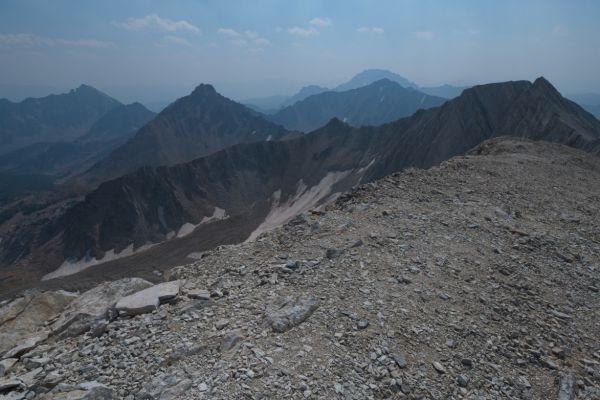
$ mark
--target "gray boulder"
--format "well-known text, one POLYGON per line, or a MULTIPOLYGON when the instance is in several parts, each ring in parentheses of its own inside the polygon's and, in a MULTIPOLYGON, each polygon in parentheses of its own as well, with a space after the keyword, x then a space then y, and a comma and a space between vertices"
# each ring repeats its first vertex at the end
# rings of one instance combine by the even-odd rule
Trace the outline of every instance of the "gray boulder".
POLYGON ((120 299, 115 306, 120 315, 129 316, 151 312, 157 308, 160 303, 174 298, 178 295, 182 281, 176 280, 178 281, 165 282, 140 291, 120 299))
POLYGON ((304 298, 300 297, 295 298, 287 297, 268 310, 266 316, 267 320, 273 331, 281 333, 293 328, 307 319, 318 307, 317 300, 312 297, 308 297, 304 298))
POLYGON ((67 305, 77 298, 76 294, 61 291, 57 292, 34 292, 30 291, 25 293, 23 297, 18 298, 14 300, 0 309, 0 352, 6 351, 16 346, 26 338, 38 335, 45 328, 43 324, 63 311, 67 305))
POLYGON ((65 310, 52 325, 52 334, 64 336, 65 337, 78 335, 87 331, 93 326, 98 325, 100 320, 109 319, 109 312, 122 297, 126 296, 152 286, 152 283, 140 278, 125 278, 115 281, 109 282, 105 282, 82 294, 75 300, 69 304, 65 310))

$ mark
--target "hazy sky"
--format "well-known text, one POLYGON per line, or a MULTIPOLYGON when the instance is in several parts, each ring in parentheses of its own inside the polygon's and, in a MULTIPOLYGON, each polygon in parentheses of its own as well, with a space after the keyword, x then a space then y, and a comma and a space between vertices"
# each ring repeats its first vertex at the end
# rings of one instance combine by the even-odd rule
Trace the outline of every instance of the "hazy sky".
POLYGON ((517 0, 362 1, 354 0, 279 0, 205 0, 154 1, 150 0, 0 0, 0 84, 37 85, 66 88, 85 83, 122 95, 129 88, 138 95, 144 91, 155 94, 156 100, 172 91, 189 91, 200 82, 213 83, 220 92, 237 99, 295 91, 305 84, 335 85, 366 68, 390 69, 421 85, 450 84, 469 84, 516 79, 531 79, 543 74, 564 93, 600 91, 600 0, 517 0))

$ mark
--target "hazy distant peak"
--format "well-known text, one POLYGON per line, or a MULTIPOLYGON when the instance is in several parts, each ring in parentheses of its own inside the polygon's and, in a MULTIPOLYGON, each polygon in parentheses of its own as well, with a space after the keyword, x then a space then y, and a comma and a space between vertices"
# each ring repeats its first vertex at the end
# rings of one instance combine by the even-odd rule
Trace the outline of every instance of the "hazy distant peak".
POLYGON ((202 83, 196 87, 192 93, 192 96, 205 95, 212 95, 217 94, 216 90, 215 89, 212 85, 202 83))
POLYGON ((388 70, 380 69, 367 69, 354 76, 351 80, 336 87, 335 91, 343 91, 365 86, 382 79, 388 79, 397 83, 404 87, 411 87, 415 88, 419 87, 415 83, 410 81, 402 76, 388 70))

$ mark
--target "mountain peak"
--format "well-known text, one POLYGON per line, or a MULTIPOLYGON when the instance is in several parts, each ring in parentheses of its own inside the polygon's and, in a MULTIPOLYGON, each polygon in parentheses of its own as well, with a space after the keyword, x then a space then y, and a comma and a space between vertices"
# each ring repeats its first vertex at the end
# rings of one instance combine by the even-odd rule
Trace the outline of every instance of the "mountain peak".
POLYGON ((99 93, 99 90, 89 85, 83 84, 82 84, 75 89, 71 92, 75 94, 96 93, 99 93))
POLYGON ((388 70, 378 69, 367 69, 354 76, 350 81, 338 86, 335 90, 338 91, 343 91, 365 86, 382 79, 388 79, 397 83, 404 87, 410 87, 417 88, 416 84, 397 74, 388 70))
POLYGON ((334 130, 334 129, 345 128, 351 127, 352 126, 348 124, 337 117, 332 117, 329 121, 324 127, 324 128, 334 130))
POLYGON ((541 88, 552 91, 557 91, 555 87, 545 78, 542 76, 543 77, 539 77, 534 81, 533 86, 537 88, 541 88))
POLYGON ((212 85, 202 83, 196 87, 192 93, 192 96, 196 96, 211 95, 217 94, 216 90, 215 89, 212 85))

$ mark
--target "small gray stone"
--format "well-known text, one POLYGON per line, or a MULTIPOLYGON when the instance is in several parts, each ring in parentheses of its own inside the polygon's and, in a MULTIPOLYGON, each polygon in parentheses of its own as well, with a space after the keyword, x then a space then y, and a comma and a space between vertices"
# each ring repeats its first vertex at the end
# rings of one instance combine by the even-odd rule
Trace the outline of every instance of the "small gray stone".
POLYGON ((274 309, 268 310, 266 317, 273 331, 281 333, 293 328, 307 319, 318 307, 317 300, 311 297, 305 298, 289 298, 289 297, 275 305, 274 309))
POLYGON ((360 320, 359 320, 357 324, 357 328, 360 330, 366 329, 370 324, 371 323, 367 320, 362 319, 360 320))
POLYGON ((407 366, 407 362, 404 356, 400 354, 392 354, 391 357, 399 368, 403 369, 407 366))
POLYGON ((332 259, 338 258, 341 254, 341 250, 331 248, 326 250, 326 257, 331 260, 332 259))
POLYGON ((444 366, 440 363, 436 361, 435 361, 431 363, 433 367, 438 373, 442 374, 446 373, 446 370, 444 366))
POLYGON ((233 332, 230 332, 224 336, 221 345, 221 350, 222 352, 226 352, 234 348, 243 338, 240 333, 241 332, 235 331, 231 331, 233 332))
POLYGON ((573 374, 560 374, 559 381, 559 387, 558 400, 575 400, 575 378, 573 374))
POLYGON ((221 319, 215 323, 215 327, 217 330, 221 330, 228 326, 229 324, 229 320, 225 319, 221 319))

